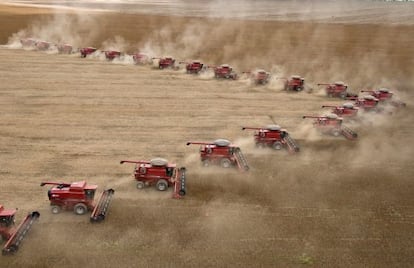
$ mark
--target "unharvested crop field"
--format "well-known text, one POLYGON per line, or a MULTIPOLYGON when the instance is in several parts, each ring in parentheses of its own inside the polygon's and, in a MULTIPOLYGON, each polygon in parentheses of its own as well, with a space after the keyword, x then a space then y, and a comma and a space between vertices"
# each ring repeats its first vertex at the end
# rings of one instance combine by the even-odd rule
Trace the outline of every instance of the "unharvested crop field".
POLYGON ((87 16, 81 12, 5 6, 0 7, 0 76, 0 203, 9 208, 18 207, 17 224, 29 211, 38 210, 42 215, 15 256, 0 256, 0 267, 295 267, 300 266, 333 267, 411 267, 414 263, 414 138, 413 134, 414 76, 414 27, 410 24, 384 24, 298 22, 220 19, 113 13, 97 13, 87 16), (264 68, 274 73, 274 79, 266 86, 254 86, 246 79, 235 81, 214 80, 209 74, 197 76, 185 74, 183 70, 160 70, 153 66, 134 66, 128 60, 109 62, 97 57, 80 58, 79 54, 63 55, 19 48, 17 39, 24 34, 37 34, 41 38, 60 42, 62 33, 75 46, 95 46, 101 49, 117 48, 127 52, 142 48, 156 55, 170 54, 179 59, 199 59, 211 64, 231 63, 240 72, 255 68, 264 68), (360 121, 348 124, 360 134, 357 141, 318 135, 303 114, 323 114, 322 104, 342 104, 341 100, 327 99, 316 83, 345 80, 356 93, 359 89, 383 86, 393 88, 408 105, 390 114, 364 115, 360 121), (115 194, 106 221, 99 224, 90 224, 87 216, 77 216, 70 212, 51 215, 46 189, 38 185, 45 180, 69 182, 83 180, 99 185, 98 194, 105 188, 115 188, 115 194), (137 190, 132 176, 133 166, 119 164, 120 160, 150 159, 158 155, 187 168, 188 195, 182 200, 171 199, 171 193, 159 192, 152 188, 137 190), (188 140, 211 141, 218 138, 227 138, 240 146, 251 168, 248 173, 200 166, 197 146, 185 146, 188 140), (242 126, 262 126, 272 123, 271 116, 300 144, 301 152, 297 155, 255 148, 251 132, 241 131, 242 126), (305 77, 309 90, 296 94, 283 91, 280 78, 296 73, 305 77))

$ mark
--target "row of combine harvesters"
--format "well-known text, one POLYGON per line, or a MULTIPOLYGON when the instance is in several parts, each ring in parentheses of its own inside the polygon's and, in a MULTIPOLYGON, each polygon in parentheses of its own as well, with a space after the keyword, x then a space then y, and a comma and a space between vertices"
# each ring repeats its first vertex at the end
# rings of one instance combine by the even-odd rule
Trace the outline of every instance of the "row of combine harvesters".
MULTIPOLYGON (((383 110, 378 103, 388 103, 397 107, 405 106, 406 104, 393 98, 393 93, 387 89, 363 91, 370 94, 360 97, 347 91, 348 86, 341 82, 337 82, 330 84, 317 84, 326 86, 326 92, 329 97, 338 97, 355 101, 345 103, 339 106, 333 105, 323 105, 322 108, 332 108, 331 114, 319 116, 306 115, 302 118, 313 118, 315 127, 323 133, 335 136, 341 135, 350 140, 357 139, 357 133, 342 124, 343 119, 356 118, 359 110, 370 112, 379 112, 383 110)), ((71 183, 57 182, 42 182, 40 186, 51 185, 47 193, 52 213, 57 214, 64 210, 71 210, 78 215, 83 215, 90 211, 90 222, 100 222, 104 220, 107 214, 112 197, 115 191, 111 189, 105 189, 96 203, 94 199, 98 186, 89 184, 85 180, 71 183)), ((163 158, 155 158, 150 160, 122 160, 120 164, 129 163, 135 164, 133 175, 138 189, 153 186, 161 192, 173 188, 173 198, 179 199, 186 195, 186 167, 180 167, 163 158)), ((225 168, 235 168, 246 173, 250 168, 239 146, 226 139, 218 139, 211 142, 189 141, 186 145, 200 145, 199 153, 202 166, 206 167, 216 165, 225 168)), ((2 251, 3 255, 15 253, 34 223, 41 216, 38 211, 30 212, 16 228, 14 217, 17 209, 6 209, 0 204, 0 240, 6 240, 2 251)), ((258 148, 271 148, 275 150, 285 149, 291 154, 301 151, 298 145, 285 129, 281 128, 272 118, 273 124, 262 127, 242 127, 242 130, 254 130, 253 136, 255 144, 258 148)), ((72 46, 68 44, 55 45, 50 43, 33 39, 22 39, 21 44, 26 47, 33 47, 39 50, 47 50, 54 46, 62 53, 68 54, 78 52, 84 57, 98 51, 92 47, 84 48, 74 51, 72 46)), ((220 66, 214 66, 215 78, 237 79, 237 75, 229 65, 225 64, 220 66)), ((294 75, 285 81, 285 90, 300 91, 304 89, 304 78, 294 75)), ((199 61, 179 62, 186 65, 186 73, 198 74, 207 67, 199 61)), ((258 70, 253 75, 257 84, 266 84, 271 74, 263 70, 258 70)), ((175 68, 175 59, 171 57, 158 58, 158 65, 160 69, 169 68, 175 68)), ((136 64, 149 64, 153 59, 142 53, 137 53, 132 55, 136 64)), ((123 55, 118 51, 105 51, 105 55, 108 60, 112 60, 123 55)))
MULTIPOLYGON (((141 52, 127 54, 117 50, 99 50, 95 47, 85 47, 75 49, 72 45, 65 43, 56 44, 49 42, 40 40, 33 38, 24 38, 20 40, 23 47, 45 51, 51 49, 57 49, 58 53, 65 54, 80 53, 80 57, 84 58, 96 52, 104 53, 107 60, 111 61, 126 55, 131 56, 135 64, 140 65, 153 64, 157 59, 157 65, 159 69, 168 69, 179 70, 181 65, 185 65, 186 74, 199 74, 213 68, 215 78, 220 79, 228 79, 235 80, 241 77, 230 64, 212 65, 205 64, 199 60, 177 61, 173 56, 157 57, 152 57, 148 54, 141 52)), ((327 97, 346 99, 353 99, 357 100, 358 94, 350 92, 348 85, 341 81, 337 81, 332 83, 318 83, 317 86, 324 86, 327 97)), ((277 79, 285 80, 283 90, 298 92, 305 90, 305 79, 299 75, 292 75, 289 77, 278 77, 277 79)), ((404 106, 405 104, 401 101, 392 99, 393 93, 389 90, 385 88, 381 88, 377 90, 369 90, 364 92, 369 92, 371 96, 381 101, 386 101, 396 106, 404 106)), ((241 73, 249 76, 256 85, 264 85, 270 82, 272 74, 264 69, 257 69, 252 71, 245 71, 241 73)), ((364 102, 370 96, 364 96, 359 102, 364 102)))
MULTIPOLYGON (((85 47, 76 49, 71 45, 66 43, 56 44, 32 38, 25 38, 20 40, 23 47, 36 49, 42 51, 53 49, 56 49, 59 53, 64 54, 80 53, 80 57, 84 58, 97 52, 103 53, 108 62, 126 55, 131 56, 135 64, 140 65, 153 64, 155 60, 159 69, 169 69, 178 70, 183 64, 187 74, 199 74, 210 69, 214 70, 214 77, 218 79, 224 79, 237 80, 240 76, 231 65, 227 64, 215 65, 207 65, 198 60, 182 61, 177 61, 173 56, 156 57, 152 57, 145 53, 139 52, 127 54, 117 50, 99 50, 95 47, 85 47)), ((264 85, 270 82, 272 76, 271 73, 262 69, 257 69, 257 70, 241 72, 242 74, 252 79, 253 82, 257 85, 264 85)), ((285 83, 285 90, 291 90, 300 91, 304 89, 304 79, 296 75, 294 75, 289 78, 277 78, 286 80, 285 83)))

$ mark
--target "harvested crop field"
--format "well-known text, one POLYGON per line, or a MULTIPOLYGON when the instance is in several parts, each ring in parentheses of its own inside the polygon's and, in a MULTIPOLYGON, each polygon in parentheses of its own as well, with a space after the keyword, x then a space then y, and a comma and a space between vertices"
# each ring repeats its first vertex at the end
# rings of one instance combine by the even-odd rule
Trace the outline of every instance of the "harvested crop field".
POLYGON ((87 15, 80 11, 0 5, 0 114, 0 203, 7 208, 18 208, 16 224, 29 212, 37 209, 41 215, 15 256, 0 256, 0 267, 307 267, 411 267, 414 262, 414 164, 413 85, 414 25, 409 23, 382 24, 378 21, 334 23, 327 21, 306 21, 254 20, 97 12, 87 15), (21 48, 18 39, 27 35, 54 42, 69 42, 77 47, 94 46, 102 50, 111 49, 132 52, 139 48, 156 56, 171 55, 181 60, 198 59, 213 65, 229 63, 240 72, 262 67, 274 74, 271 83, 259 87, 244 78, 234 81, 213 79, 212 74, 190 75, 183 70, 160 70, 152 65, 136 66, 127 57, 111 62, 104 60, 102 54, 82 59, 78 53, 67 55, 21 48), (301 116, 327 113, 322 104, 342 104, 344 100, 327 98, 317 83, 344 80, 355 92, 365 88, 390 87, 408 106, 382 114, 365 114, 358 122, 346 123, 359 134, 356 141, 321 135, 312 128, 312 121, 301 116), (91 225, 88 217, 66 212, 51 214, 46 188, 39 186, 42 181, 70 182, 84 180, 99 186, 97 194, 107 187, 116 190, 105 222, 91 225), (188 194, 181 200, 171 199, 171 192, 159 192, 154 188, 136 189, 132 165, 119 165, 120 160, 148 159, 162 157, 187 168, 188 194), (186 146, 187 140, 212 141, 218 138, 226 138, 239 145, 250 166, 248 173, 212 167, 201 168, 197 146, 186 146), (255 148, 252 132, 242 131, 241 126, 264 126, 272 123, 271 118, 287 130, 302 148, 298 154, 255 148), (297 73, 306 78, 307 90, 297 93, 284 91, 281 78, 297 73))

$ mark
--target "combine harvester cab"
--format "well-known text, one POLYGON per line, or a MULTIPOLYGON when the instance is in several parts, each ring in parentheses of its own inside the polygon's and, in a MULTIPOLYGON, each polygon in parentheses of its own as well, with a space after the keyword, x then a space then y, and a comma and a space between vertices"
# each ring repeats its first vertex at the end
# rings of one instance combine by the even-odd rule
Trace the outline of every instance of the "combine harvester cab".
POLYGON ((0 204, 0 241, 5 240, 6 242, 2 250, 2 254, 5 255, 13 254, 17 252, 22 242, 32 227, 35 221, 40 217, 40 213, 36 211, 29 213, 16 229, 14 227, 15 221, 14 217, 17 209, 6 209, 0 204))
POLYGON ((306 115, 302 117, 305 118, 311 118, 315 119, 314 123, 313 124, 318 130, 324 134, 328 134, 337 137, 340 135, 342 135, 349 140, 355 140, 358 136, 356 132, 347 127, 342 124, 343 119, 339 117, 335 114, 329 114, 325 116, 308 116, 306 115))
POLYGON ((157 190, 162 191, 166 191, 169 187, 173 187, 173 198, 181 198, 186 195, 186 168, 182 167, 178 168, 176 164, 170 163, 165 159, 160 158, 155 158, 149 161, 141 160, 136 161, 128 160, 124 160, 120 161, 120 164, 127 163, 131 163, 136 164, 134 172, 134 177, 137 182, 136 188, 141 189, 147 186, 155 186, 157 190))
POLYGON ((187 145, 193 144, 200 145, 200 158, 203 166, 218 165, 224 168, 237 167, 239 170, 244 172, 249 170, 249 166, 246 159, 242 153, 240 148, 234 145, 229 141, 225 139, 218 139, 213 142, 187 142, 187 145))
POLYGON ((62 209, 67 210, 73 210, 76 215, 83 215, 88 211, 92 211, 90 218, 91 222, 99 222, 104 220, 108 211, 110 202, 115 191, 111 189, 104 190, 96 205, 94 202, 94 198, 96 190, 99 186, 95 185, 90 185, 85 182, 87 181, 80 181, 76 182, 70 183, 46 182, 42 182, 40 186, 49 185, 54 185, 48 191, 48 197, 50 201, 52 214, 58 214, 62 209))
POLYGON ((284 86, 284 90, 289 91, 295 91, 300 92, 298 91, 303 91, 305 87, 305 79, 298 75, 293 75, 288 79, 286 79, 284 86))
POLYGON ((255 127, 242 127, 242 130, 248 129, 249 130, 255 130, 254 137, 255 142, 256 146, 261 147, 270 147, 276 150, 280 150, 285 147, 289 153, 295 153, 300 151, 300 148, 294 140, 290 136, 286 130, 281 128, 279 125, 269 125, 261 128, 255 127))
POLYGON ((353 118, 357 116, 359 108, 354 105, 353 103, 347 102, 348 103, 344 103, 342 106, 328 105, 323 105, 322 108, 332 108, 332 113, 338 115, 339 117, 346 118, 353 118))

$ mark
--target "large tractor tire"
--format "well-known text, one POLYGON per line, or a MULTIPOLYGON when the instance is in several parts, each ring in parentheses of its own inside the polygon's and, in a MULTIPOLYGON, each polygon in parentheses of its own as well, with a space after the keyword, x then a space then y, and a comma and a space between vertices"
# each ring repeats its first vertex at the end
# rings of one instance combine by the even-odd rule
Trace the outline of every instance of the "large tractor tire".
POLYGON ((83 215, 87 212, 87 208, 86 205, 82 203, 79 203, 74 206, 74 213, 78 215, 83 215))
POLYGON ((61 208, 62 207, 58 206, 55 205, 51 207, 51 211, 53 214, 57 214, 60 213, 61 209, 61 208))
POLYGON ((225 158, 224 158, 220 160, 220 164, 223 168, 227 168, 231 167, 231 161, 229 159, 225 158))
POLYGON ((277 141, 272 144, 272 148, 275 150, 281 150, 283 146, 281 142, 277 141))
POLYGON ((162 179, 160 180, 158 180, 156 184, 156 186, 157 190, 162 191, 166 191, 168 188, 168 182, 166 180, 162 179))

